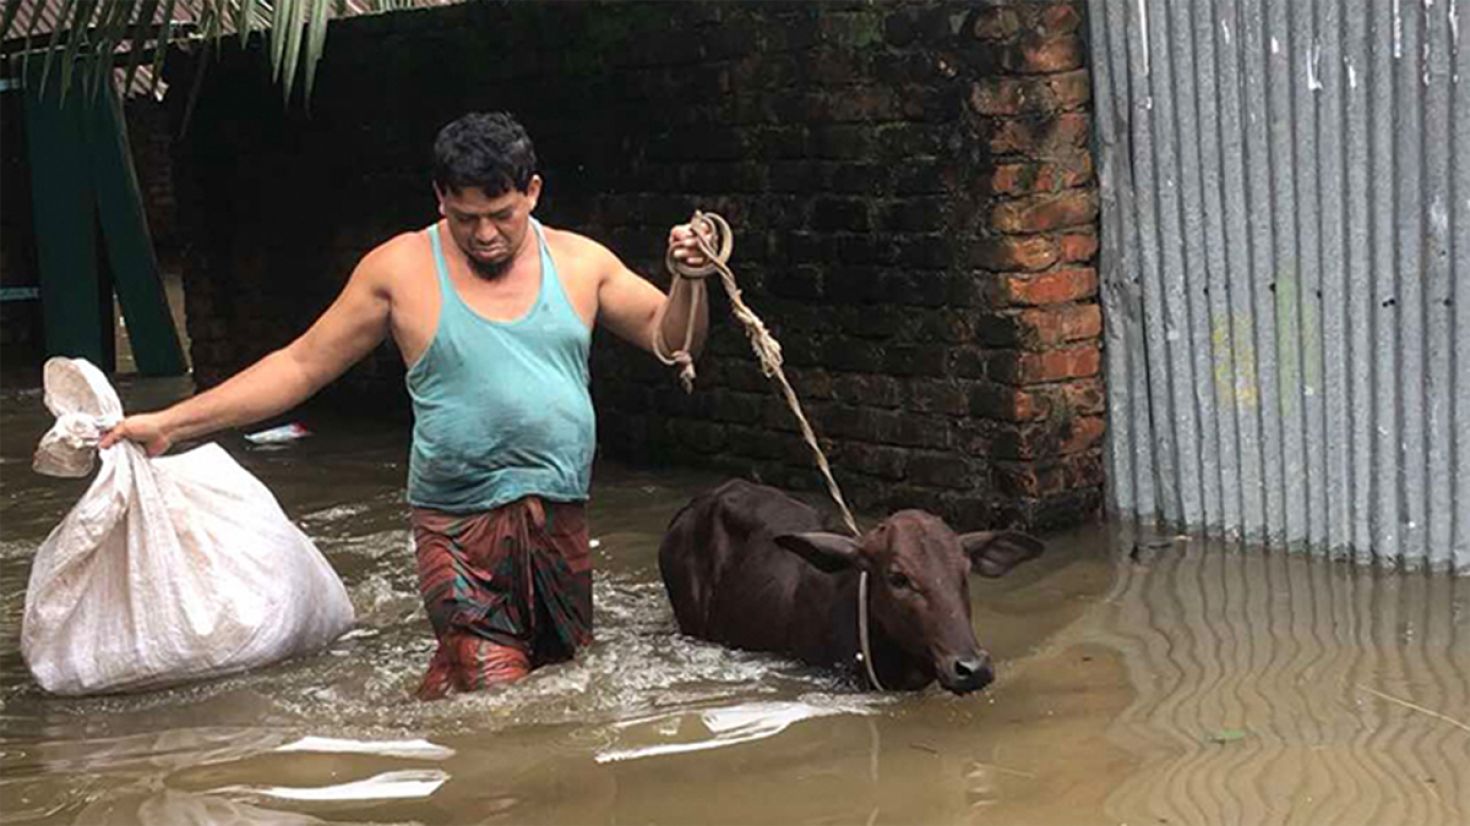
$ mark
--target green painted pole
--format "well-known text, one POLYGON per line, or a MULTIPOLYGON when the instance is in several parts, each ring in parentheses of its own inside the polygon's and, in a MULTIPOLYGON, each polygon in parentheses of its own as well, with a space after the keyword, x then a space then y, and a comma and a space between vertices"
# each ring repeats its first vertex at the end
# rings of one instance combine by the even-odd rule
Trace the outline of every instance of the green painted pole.
POLYGON ((42 313, 47 354, 86 358, 106 371, 113 371, 112 348, 111 301, 103 301, 102 275, 98 269, 95 214, 96 201, 85 140, 85 96, 78 94, 67 95, 63 105, 55 87, 59 82, 59 72, 51 72, 51 93, 41 95, 42 61, 31 60, 26 80, 25 115, 32 188, 33 215, 41 280, 42 313))
POLYGON ((121 103, 109 85, 89 109, 88 141, 99 216, 113 276, 113 281, 123 312, 135 362, 141 375, 179 375, 186 372, 185 360, 163 286, 131 154, 121 103))

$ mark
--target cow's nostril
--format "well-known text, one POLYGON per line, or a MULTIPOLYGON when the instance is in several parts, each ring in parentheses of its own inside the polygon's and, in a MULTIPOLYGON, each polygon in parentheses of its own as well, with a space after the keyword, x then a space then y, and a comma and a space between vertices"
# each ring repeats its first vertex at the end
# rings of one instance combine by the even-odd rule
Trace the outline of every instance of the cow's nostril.
POLYGON ((966 658, 957 658, 954 664, 954 670, 957 677, 961 680, 970 680, 990 674, 991 670, 990 662, 988 657, 968 657, 966 658))
POLYGON ((989 655, 983 655, 977 656, 955 658, 952 662, 952 670, 954 677, 954 684, 950 689, 962 692, 977 690, 990 684, 995 679, 989 655))

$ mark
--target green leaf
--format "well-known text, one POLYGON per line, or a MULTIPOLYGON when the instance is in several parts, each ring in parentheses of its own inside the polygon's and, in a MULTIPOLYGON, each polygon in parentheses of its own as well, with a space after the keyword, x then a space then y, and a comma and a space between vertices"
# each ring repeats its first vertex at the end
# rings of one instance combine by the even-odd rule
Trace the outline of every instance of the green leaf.
POLYGON ((248 42, 248 38, 253 26, 254 17, 252 13, 256 0, 232 0, 234 7, 234 24, 239 37, 240 48, 245 48, 248 42))
POLYGON ((72 34, 67 43, 61 66, 61 104, 64 105, 65 99, 71 85, 71 80, 77 64, 78 55, 84 42, 90 43, 90 38, 87 33, 98 6, 96 0, 77 0, 75 19, 72 25, 72 34))
POLYGON ((152 74, 150 94, 156 96, 158 86, 162 79, 162 68, 168 49, 168 45, 171 41, 174 27, 173 12, 176 0, 164 0, 161 28, 158 36, 155 41, 155 52, 152 67, 152 74))
POLYGON ((295 80, 296 70, 301 54, 302 37, 307 9, 308 0, 294 0, 291 18, 289 25, 289 39, 286 45, 286 63, 283 90, 283 100, 288 104, 295 80))
POLYGON ((294 5, 299 0, 273 0, 272 7, 272 17, 270 29, 270 44, 273 80, 280 82, 280 76, 286 45, 286 34, 285 30, 288 25, 294 5))
MULTIPOLYGON (((40 79, 43 90, 50 88, 54 61, 62 60, 60 89, 63 100, 80 65, 85 89, 96 95, 102 83, 120 69, 117 51, 127 42, 130 60, 120 81, 130 90, 142 63, 142 54, 151 43, 155 51, 153 59, 154 93, 161 81, 165 59, 177 30, 173 18, 177 0, 55 0, 61 14, 45 45, 33 50, 46 61, 40 79), (76 34, 64 44, 59 39, 65 30, 76 34), (150 36, 154 20, 159 20, 160 33, 150 36), (86 62, 94 55, 101 59, 96 64, 86 62)), ((217 45, 227 32, 238 34, 243 48, 254 31, 267 30, 269 57, 273 78, 282 85, 286 102, 301 75, 308 101, 314 92, 314 79, 320 63, 331 18, 352 13, 346 0, 183 0, 204 41, 217 45)), ((0 0, 0 34, 8 34, 20 24, 26 25, 26 46, 20 57, 22 73, 28 72, 32 38, 39 25, 51 26, 51 20, 41 21, 42 0, 0 0)), ((367 9, 389 11, 443 5, 442 0, 370 0, 367 9)))
POLYGON ((1222 729, 1212 734, 1208 739, 1210 742, 1221 744, 1232 742, 1244 739, 1247 735, 1247 731, 1240 729, 1222 729))
POLYGON ((307 45, 307 60, 304 71, 306 75, 304 97, 309 110, 318 63, 323 53, 328 24, 328 4, 323 0, 317 0, 309 26, 307 45))
MULTIPOLYGON (((56 27, 52 32, 46 48, 46 54, 41 75, 41 94, 45 94, 49 87, 50 72, 58 53, 59 39, 71 18, 75 0, 63 0, 63 5, 56 19, 56 27)), ((37 19, 41 16, 39 8, 36 13, 37 19)), ((69 78, 69 72, 64 76, 69 78)), ((64 100, 64 87, 62 91, 64 100)))
POLYGON ((3 12, 3 16, 0 16, 0 40, 4 40, 8 37, 11 27, 18 14, 21 4, 23 0, 6 0, 3 12))
POLYGON ((136 0, 116 0, 116 2, 102 4, 99 9, 98 36, 93 49, 93 70, 88 90, 90 99, 95 102, 104 85, 110 81, 115 65, 115 54, 117 46, 126 34, 128 22, 136 5, 136 0))
MULTIPOLYGON (((123 90, 125 95, 131 88, 148 40, 148 32, 157 10, 158 0, 144 0, 128 37, 130 49, 129 59, 123 83, 123 90)), ((158 44, 160 49, 166 48, 165 41, 158 44)))
POLYGON ((195 74, 186 103, 181 130, 181 137, 185 134, 192 119, 192 115, 200 94, 208 64, 211 50, 217 47, 215 40, 206 40, 200 58, 197 62, 195 74))
MULTIPOLYGON (((37 26, 42 16, 43 4, 37 4, 33 9, 26 28, 25 38, 21 60, 21 70, 26 83, 30 83, 31 79, 29 71, 29 65, 32 49, 32 40, 37 26)), ((38 94, 44 94, 44 84, 38 94)))

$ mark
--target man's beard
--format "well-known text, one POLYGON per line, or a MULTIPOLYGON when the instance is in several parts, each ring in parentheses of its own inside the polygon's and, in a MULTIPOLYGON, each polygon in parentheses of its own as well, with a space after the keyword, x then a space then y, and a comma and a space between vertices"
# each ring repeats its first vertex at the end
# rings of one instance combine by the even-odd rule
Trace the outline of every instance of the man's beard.
POLYGON ((482 260, 467 252, 465 257, 473 273, 484 280, 496 280, 506 272, 513 260, 514 256, 507 256, 502 259, 491 261, 482 260))

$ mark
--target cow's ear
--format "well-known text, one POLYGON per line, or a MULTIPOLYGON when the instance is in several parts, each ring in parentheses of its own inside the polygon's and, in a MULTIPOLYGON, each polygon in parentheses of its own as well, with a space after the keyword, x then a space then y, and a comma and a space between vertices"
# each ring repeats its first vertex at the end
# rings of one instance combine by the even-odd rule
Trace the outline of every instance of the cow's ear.
POLYGON ((961 534, 960 540, 965 551, 970 558, 973 571, 987 577, 1000 577, 1017 565, 1039 556, 1045 547, 1041 541, 1027 534, 1014 531, 991 531, 961 534))
POLYGON ((852 538, 840 534, 824 532, 802 532, 775 536, 774 541, 778 546, 801 556, 824 571, 833 572, 860 564, 860 542, 852 538))

